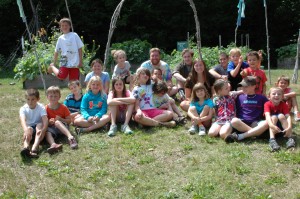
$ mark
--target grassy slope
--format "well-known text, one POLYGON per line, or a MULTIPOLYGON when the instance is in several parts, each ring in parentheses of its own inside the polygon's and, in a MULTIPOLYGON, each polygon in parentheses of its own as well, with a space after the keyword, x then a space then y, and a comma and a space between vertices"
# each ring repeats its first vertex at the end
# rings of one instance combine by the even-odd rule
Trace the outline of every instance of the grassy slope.
MULTIPOLYGON (((21 84, 9 85, 13 80, 9 78, 0 79, 1 86, 0 103, 2 107, 0 111, 0 125, 1 129, 0 142, 0 198, 154 198, 300 198, 300 157, 299 148, 292 152, 284 150, 278 153, 270 153, 268 147, 267 140, 248 140, 241 143, 225 144, 222 140, 205 137, 193 136, 186 133, 188 127, 177 127, 173 129, 161 128, 150 128, 144 129, 134 128, 135 132, 134 136, 126 136, 120 133, 115 138, 109 138, 103 130, 79 137, 79 149, 74 152, 70 149, 65 138, 60 141, 65 144, 63 152, 50 156, 45 152, 46 145, 41 147, 40 159, 31 161, 22 161, 19 154, 22 144, 22 133, 18 117, 19 108, 25 103, 21 84)), ((282 70, 272 71, 272 79, 282 74, 291 75, 292 71, 282 70)), ((300 143, 298 123, 293 130, 297 135, 297 142, 300 143)), ((47 103, 41 90, 41 102, 47 103)), ((63 89, 63 98, 68 93, 68 89, 63 89)), ((298 85, 291 86, 299 93, 298 85)), ((280 142, 283 147, 285 142, 280 142)))

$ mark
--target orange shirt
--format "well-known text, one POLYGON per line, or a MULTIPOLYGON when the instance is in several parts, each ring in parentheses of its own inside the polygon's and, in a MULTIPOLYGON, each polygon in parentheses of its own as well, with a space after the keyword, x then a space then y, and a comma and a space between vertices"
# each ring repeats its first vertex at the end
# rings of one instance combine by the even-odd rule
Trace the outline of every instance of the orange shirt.
POLYGON ((47 105, 45 106, 48 118, 48 119, 55 118, 57 116, 59 116, 64 119, 69 116, 70 116, 70 112, 67 107, 63 104, 59 104, 59 107, 56 109, 52 109, 47 105))

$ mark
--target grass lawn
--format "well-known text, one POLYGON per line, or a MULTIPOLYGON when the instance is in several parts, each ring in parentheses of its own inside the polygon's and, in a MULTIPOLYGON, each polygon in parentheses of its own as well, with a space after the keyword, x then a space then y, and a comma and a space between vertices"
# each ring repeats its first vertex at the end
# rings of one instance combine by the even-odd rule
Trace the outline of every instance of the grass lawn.
MULTIPOLYGON (((133 126, 134 135, 129 136, 119 133, 114 138, 109 138, 104 131, 98 131, 77 137, 79 144, 78 150, 71 150, 66 139, 59 140, 64 144, 63 152, 52 155, 46 153, 47 144, 40 146, 40 157, 31 161, 22 161, 20 154, 22 146, 22 129, 19 122, 19 108, 25 103, 23 86, 19 81, 14 85, 9 84, 15 80, 3 76, 0 80, 0 102, 1 106, 0 113, 0 198, 196 198, 300 198, 300 150, 298 146, 294 151, 288 151, 284 148, 285 142, 281 141, 282 151, 275 153, 270 152, 267 140, 256 140, 252 139, 237 143, 227 144, 219 138, 200 137, 196 135, 188 135, 187 130, 190 125, 173 128, 160 127, 140 129, 133 126)), ((272 85, 280 74, 284 74, 291 77, 293 70, 272 70, 272 85)), ((300 143, 299 124, 294 123, 293 130, 296 136, 296 142, 300 143)), ((62 100, 69 93, 68 89, 62 89, 62 100)), ((41 89, 41 102, 46 103, 45 93, 41 89)), ((290 85, 295 91, 300 92, 299 85, 290 85)))

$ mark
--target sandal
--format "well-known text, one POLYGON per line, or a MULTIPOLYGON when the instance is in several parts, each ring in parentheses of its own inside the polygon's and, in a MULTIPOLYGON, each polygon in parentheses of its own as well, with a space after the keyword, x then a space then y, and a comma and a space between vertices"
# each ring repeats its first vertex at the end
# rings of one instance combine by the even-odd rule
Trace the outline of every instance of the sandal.
POLYGON ((30 158, 38 158, 39 157, 38 152, 37 150, 32 150, 29 155, 30 158))
POLYGON ((83 128, 76 127, 75 130, 76 133, 79 137, 80 135, 80 134, 84 132, 83 129, 83 128))
POLYGON ((175 121, 177 124, 186 124, 186 121, 187 123, 186 117, 182 116, 180 116, 176 118, 175 121))

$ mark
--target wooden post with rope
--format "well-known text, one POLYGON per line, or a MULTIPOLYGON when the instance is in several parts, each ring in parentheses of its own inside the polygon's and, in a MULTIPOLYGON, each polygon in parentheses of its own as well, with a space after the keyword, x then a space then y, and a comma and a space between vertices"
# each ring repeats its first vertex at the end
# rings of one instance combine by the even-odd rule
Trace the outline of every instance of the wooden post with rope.
POLYGON ((297 51, 295 65, 294 69, 294 73, 292 77, 292 82, 295 84, 297 84, 298 76, 298 72, 300 57, 300 30, 299 28, 299 33, 297 43, 297 51))

